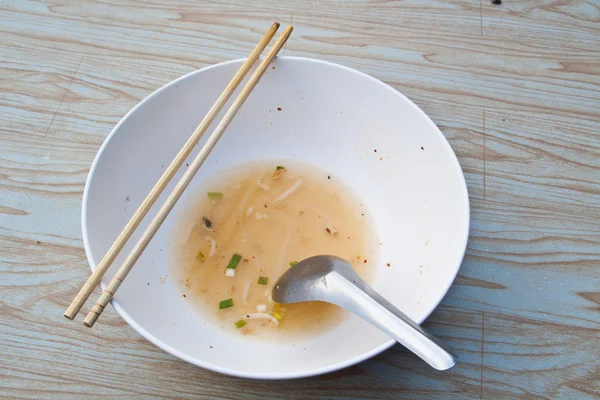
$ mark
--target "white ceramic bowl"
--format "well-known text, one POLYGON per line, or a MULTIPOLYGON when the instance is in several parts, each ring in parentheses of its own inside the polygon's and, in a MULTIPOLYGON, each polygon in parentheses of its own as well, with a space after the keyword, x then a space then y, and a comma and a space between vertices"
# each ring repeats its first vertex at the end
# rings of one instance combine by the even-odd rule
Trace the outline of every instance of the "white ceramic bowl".
MULTIPOLYGON (((389 86, 360 72, 327 62, 293 57, 281 57, 276 60, 247 101, 192 183, 191 191, 204 180, 221 170, 250 160, 293 159, 316 165, 342 180, 358 194, 371 213, 381 242, 380 257, 372 286, 411 318, 420 323, 435 309, 454 280, 465 252, 469 228, 469 207, 467 189, 461 168, 449 144, 434 123, 412 102, 389 86)), ((175 215, 171 215, 159 231, 118 292, 112 304, 126 321, 147 339, 173 355, 199 366, 230 375, 267 379, 296 378, 329 372, 360 362, 392 346, 394 341, 358 318, 350 317, 333 331, 292 344, 258 342, 228 334, 206 322, 181 295, 175 282, 169 278, 168 243, 175 215)), ((130 111, 111 132, 94 161, 85 188, 82 213, 83 238, 90 265, 94 268, 130 217, 241 64, 238 60, 199 70, 174 81, 155 92, 130 111)), ((157 209, 156 205, 103 280, 105 286, 157 209)), ((161 204, 180 176, 180 172, 156 204, 161 204)))

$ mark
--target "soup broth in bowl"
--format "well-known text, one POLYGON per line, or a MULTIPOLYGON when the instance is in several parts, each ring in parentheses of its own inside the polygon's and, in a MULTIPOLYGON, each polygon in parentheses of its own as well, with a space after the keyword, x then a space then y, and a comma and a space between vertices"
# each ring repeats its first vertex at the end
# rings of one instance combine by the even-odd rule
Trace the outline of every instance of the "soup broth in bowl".
POLYGON ((356 195, 339 180, 316 168, 302 163, 286 161, 275 163, 271 162, 247 163, 221 173, 199 187, 181 210, 181 216, 175 226, 171 248, 173 273, 182 294, 206 320, 230 332, 253 338, 283 340, 318 334, 334 327, 344 319, 346 312, 330 304, 319 302, 278 305, 271 299, 271 289, 283 273, 298 261, 319 254, 332 254, 347 259, 364 279, 370 281, 369 266, 376 264, 377 240, 370 217, 356 195))

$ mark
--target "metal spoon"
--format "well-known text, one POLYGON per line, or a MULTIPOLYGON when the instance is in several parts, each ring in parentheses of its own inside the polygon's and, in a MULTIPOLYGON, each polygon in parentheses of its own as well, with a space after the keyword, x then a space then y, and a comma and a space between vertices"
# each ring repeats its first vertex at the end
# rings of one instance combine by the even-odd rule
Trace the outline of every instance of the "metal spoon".
POLYGON ((335 256, 321 255, 305 259, 289 269, 277 282, 272 291, 272 297, 275 302, 282 303, 291 303, 311 301, 323 301, 337 305, 357 315, 368 322, 374 325, 410 350, 434 368, 438 370, 445 370, 454 366, 457 361, 457 357, 451 354, 448 349, 435 338, 377 293, 358 276, 348 261, 335 256))

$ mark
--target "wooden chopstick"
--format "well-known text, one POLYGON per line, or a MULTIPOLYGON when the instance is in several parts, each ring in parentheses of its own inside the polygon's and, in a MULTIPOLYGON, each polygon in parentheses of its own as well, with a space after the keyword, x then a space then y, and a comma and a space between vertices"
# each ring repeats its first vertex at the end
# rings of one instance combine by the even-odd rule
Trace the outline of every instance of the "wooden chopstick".
POLYGON ((260 64, 231 106, 225 115, 175 187, 132 250, 84 320, 84 325, 92 327, 104 309, 111 300, 121 284, 170 212, 229 125, 243 104, 264 74, 269 65, 284 45, 294 28, 290 25, 280 36, 260 64))
POLYGON ((74 318, 100 281, 110 266, 160 195, 189 155, 224 106, 275 34, 281 24, 276 21, 264 35, 218 98, 201 122, 160 178, 151 191, 141 204, 98 265, 63 315, 70 319, 74 318))

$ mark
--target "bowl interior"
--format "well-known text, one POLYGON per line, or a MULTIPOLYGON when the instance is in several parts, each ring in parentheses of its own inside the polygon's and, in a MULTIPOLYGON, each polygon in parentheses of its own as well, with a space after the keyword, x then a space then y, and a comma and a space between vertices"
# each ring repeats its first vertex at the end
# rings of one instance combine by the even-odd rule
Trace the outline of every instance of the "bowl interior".
MULTIPOLYGON (((282 57, 275 61, 245 104, 192 183, 189 194, 204 180, 221 170, 252 160, 293 159, 315 165, 342 180, 358 194, 370 212, 381 244, 372 286, 415 321, 422 322, 440 302, 456 275, 465 250, 469 226, 468 196, 463 175, 454 153, 434 123, 414 104, 387 85, 356 71, 333 64, 309 59, 282 57)), ((154 238, 115 297, 113 304, 124 318, 144 336, 167 351, 194 364, 225 373, 254 378, 277 378, 298 377, 331 371, 362 360, 394 344, 388 337, 358 318, 351 317, 335 329, 319 336, 293 343, 274 343, 229 335, 201 318, 181 295, 176 284, 169 277, 169 239, 180 208, 178 205, 154 238)), ((233 61, 194 72, 165 86, 140 103, 114 129, 97 156, 87 181, 82 212, 84 245, 93 269, 242 62, 233 61)), ((107 283, 159 207, 155 205, 102 282, 107 283)), ((180 171, 156 204, 162 204, 180 176, 180 171)))

